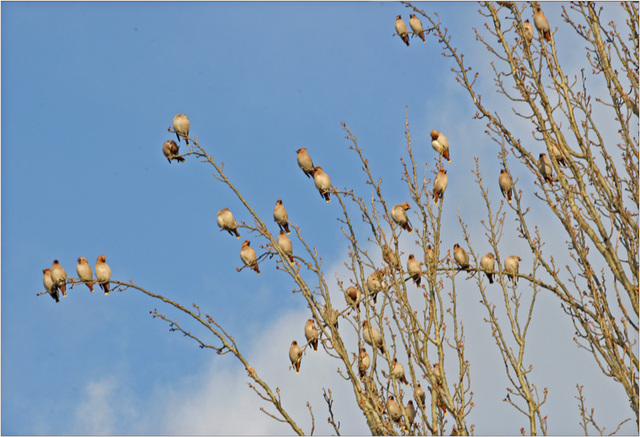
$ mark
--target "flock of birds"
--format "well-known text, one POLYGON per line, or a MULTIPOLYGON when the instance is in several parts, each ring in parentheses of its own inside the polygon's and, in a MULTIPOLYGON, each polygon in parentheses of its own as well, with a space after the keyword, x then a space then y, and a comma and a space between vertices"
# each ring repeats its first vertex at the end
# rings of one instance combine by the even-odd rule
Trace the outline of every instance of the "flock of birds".
MULTIPOLYGON (((43 283, 45 289, 56 302, 59 302, 59 295, 61 291, 63 297, 66 297, 67 273, 57 259, 54 260, 51 269, 47 268, 43 270, 43 283)), ((106 295, 108 295, 110 290, 110 284, 111 270, 106 261, 106 256, 102 255, 97 258, 95 269, 96 282, 100 285, 106 295)), ((85 283, 91 292, 95 292, 93 286, 94 282, 91 268, 88 263, 87 259, 83 257, 78 257, 76 269, 80 282, 85 283)), ((75 283, 73 279, 69 282, 75 283)))

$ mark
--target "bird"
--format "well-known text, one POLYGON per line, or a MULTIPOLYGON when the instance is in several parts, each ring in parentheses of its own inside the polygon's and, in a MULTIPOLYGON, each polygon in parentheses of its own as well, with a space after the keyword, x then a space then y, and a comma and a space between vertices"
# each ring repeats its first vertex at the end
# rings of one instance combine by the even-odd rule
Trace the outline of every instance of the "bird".
POLYGON ((78 263, 76 269, 78 276, 87 286, 91 292, 94 292, 92 279, 93 277, 91 269, 86 258, 82 257, 77 258, 78 263))
POLYGON ((409 422, 408 428, 410 429, 412 427, 416 417, 417 412, 414 405, 412 400, 409 400, 409 401, 405 409, 405 413, 409 422))
POLYGON ((539 157, 538 166, 539 172, 543 179, 547 182, 552 183, 552 178, 553 170, 552 165, 549 159, 545 153, 540 153, 539 157))
POLYGON ((512 181, 506 169, 502 169, 499 176, 499 185, 504 198, 505 196, 510 204, 512 200, 512 181))
POLYGON ((444 168, 440 168, 440 169, 434 180, 433 195, 435 200, 434 203, 436 206, 439 198, 443 198, 444 193, 448 184, 448 179, 447 172, 444 168))
POLYGON ((517 284, 517 276, 519 272, 519 261, 522 259, 518 256, 510 256, 505 259, 504 264, 506 272, 511 275, 510 279, 517 284))
POLYGON ((401 383, 402 381, 405 385, 408 384, 408 383, 405 377, 405 372, 403 367, 402 364, 397 361, 397 358, 394 358, 392 366, 390 370, 390 374, 391 378, 398 379, 401 383))
POLYGON ((396 205, 392 208, 391 215, 394 222, 409 233, 411 233, 412 229, 410 225, 408 216, 406 211, 410 208, 410 204, 407 202, 400 204, 396 205))
POLYGON ((415 14, 410 14, 410 21, 409 19, 411 29, 413 30, 414 34, 418 35, 423 41, 423 43, 426 42, 421 21, 417 18, 415 14))
POLYGON ((50 271, 51 273, 51 277, 55 286, 62 292, 63 297, 66 297, 66 284, 67 276, 66 272, 59 263, 59 262, 57 259, 53 261, 52 267, 50 271))
POLYGON ((292 254, 292 245, 291 241, 286 234, 285 230, 280 230, 277 240, 277 244, 281 249, 288 257, 291 262, 295 262, 292 254))
POLYGON ((367 283, 366 284, 368 292, 373 295, 373 303, 376 304, 376 301, 378 292, 382 290, 384 285, 384 281, 383 272, 379 270, 376 270, 369 275, 367 279, 367 283))
POLYGON ((523 35, 525 40, 529 43, 531 42, 534 36, 533 30, 533 26, 527 18, 523 24, 523 35))
POLYGON ((338 329, 339 325, 338 318, 338 314, 337 310, 333 309, 326 303, 325 304, 323 310, 323 314, 328 325, 336 329, 338 329))
POLYGON ((469 267, 469 256, 463 248, 456 243, 454 246, 454 259, 459 268, 465 270, 469 267))
POLYGON ((109 283, 111 275, 111 271, 110 267, 106 263, 106 256, 103 254, 97 258, 95 269, 95 274, 97 281, 100 285, 106 295, 108 295, 110 291, 110 285, 109 283))
POLYGON ((540 6, 536 5, 533 18, 535 26, 539 33, 543 35, 544 39, 549 42, 551 41, 551 35, 549 23, 547 19, 542 11, 540 6))
POLYGON ((482 268, 485 272, 490 284, 493 284, 493 274, 489 272, 494 271, 495 265, 495 257, 493 253, 487 253, 480 259, 480 264, 482 268))
POLYGON ((402 39, 407 46, 410 46, 408 32, 406 25, 399 14, 396 18, 395 26, 396 32, 402 39))
POLYGON ((428 245, 425 251, 426 258, 427 264, 431 266, 435 266, 436 262, 435 253, 431 245, 428 245))
POLYGON ((274 220, 280 228, 285 230, 287 234, 290 234, 288 216, 287 212, 283 205, 282 200, 278 199, 275 206, 273 213, 274 220))
POLYGON ((562 151, 559 147, 557 142, 555 140, 551 138, 550 140, 551 144, 551 157, 556 160, 559 164, 566 167, 567 165, 565 159, 564 153, 562 151))
POLYGON ((414 390, 414 398, 416 401, 416 403, 420 406, 424 407, 425 406, 426 394, 419 383, 418 382, 414 390))
POLYGON ((308 153, 306 148, 301 148, 297 150, 297 161, 299 166, 307 177, 310 178, 312 177, 315 169, 311 158, 308 153))
POLYGON ((289 357, 293 367, 295 367, 296 373, 297 374, 301 373, 299 371, 302 357, 302 350, 295 340, 291 344, 289 352, 289 357))
POLYGON ((432 140, 432 146, 434 150, 445 158, 446 158, 449 163, 451 162, 450 158, 449 149, 449 145, 448 140, 445 135, 440 132, 436 130, 432 130, 430 133, 432 140))
POLYGON ((324 197, 327 203, 330 202, 330 193, 331 181, 329 175, 326 174, 320 166, 316 166, 313 174, 314 182, 316 187, 320 193, 321 197, 324 197))
POLYGON ((218 225, 222 230, 226 230, 229 234, 234 235, 234 233, 239 240, 240 235, 237 229, 237 224, 229 208, 224 208, 219 210, 217 214, 217 221, 218 225))
POLYGON ((419 287, 421 284, 421 263, 417 260, 415 258, 413 254, 410 254, 407 263, 407 271, 415 284, 419 287))
POLYGON ((190 123, 188 117, 184 114, 177 114, 173 120, 173 127, 179 142, 181 135, 185 140, 188 146, 188 138, 190 127, 190 123))
POLYGON ((250 240, 245 240, 242 244, 240 252, 240 256, 245 265, 252 269, 256 271, 259 276, 261 273, 258 266, 256 253, 254 249, 250 247, 250 240))
POLYGON ((360 351, 359 357, 358 364, 359 375, 361 379, 366 375, 366 371, 367 371, 370 365, 370 358, 365 348, 361 348, 360 351))
POLYGON ((349 286, 345 292, 345 299, 348 306, 355 307, 359 312, 359 303, 361 295, 361 292, 359 288, 353 286, 349 286))
POLYGON ((379 331, 373 326, 369 325, 368 321, 364 320, 362 325, 363 331, 363 337, 365 342, 374 348, 378 348, 383 355, 384 353, 383 340, 381 335, 379 331), (371 333, 368 331, 371 330, 371 333))
POLYGON ((402 412, 400 407, 395 400, 394 396, 390 395, 387 402, 387 410, 390 418, 395 422, 399 422, 402 416, 402 412))
POLYGON ((391 267, 396 269, 400 269, 400 263, 397 254, 386 245, 382 245, 382 256, 384 261, 391 267))
POLYGON ((49 268, 45 268, 47 269, 43 269, 43 282, 45 289, 51 296, 56 302, 59 302, 59 295, 57 286, 55 285, 51 276, 51 272, 49 268))
POLYGON ((318 348, 318 331, 316 327, 313 319, 308 319, 305 325, 304 332, 307 343, 312 345, 316 352, 318 348))
POLYGON ((176 142, 172 140, 168 140, 163 143, 163 154, 168 160, 171 165, 171 160, 176 160, 179 162, 184 162, 186 158, 179 156, 179 147, 176 142))

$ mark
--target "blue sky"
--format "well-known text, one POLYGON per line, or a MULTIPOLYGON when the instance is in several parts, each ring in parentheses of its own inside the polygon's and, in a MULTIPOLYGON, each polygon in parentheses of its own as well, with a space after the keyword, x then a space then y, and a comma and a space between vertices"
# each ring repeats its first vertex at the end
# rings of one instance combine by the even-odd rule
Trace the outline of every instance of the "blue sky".
MULTIPOLYGON (((135 291, 105 295, 77 286, 59 304, 37 293, 43 291, 41 270, 58 258, 70 277, 75 277, 76 258, 86 256, 93 270, 97 256, 105 253, 115 280, 129 281, 189 306, 193 301, 225 327, 266 381, 282 389, 285 402, 308 433, 307 399, 313 404, 318 433, 330 433, 320 387, 332 388, 345 434, 367 433, 362 415, 350 405, 350 390, 336 375, 337 362, 305 355, 300 376, 288 371, 288 346, 295 337, 300 341, 308 314, 301 296, 291 294, 294 284, 268 260, 260 277, 247 270, 238 273, 240 241, 217 230, 216 211, 228 206, 239 220, 250 219, 234 195, 211 176, 211 170, 190 156, 185 164, 168 163, 160 151, 174 114, 186 113, 191 121, 191 134, 219 161, 224 161, 226 173, 275 233, 272 212, 276 199, 282 199, 291 220, 322 256, 330 284, 336 274, 344 276, 347 242, 338 226, 339 203, 326 204, 296 164, 295 150, 304 146, 337 187, 355 188, 366 199, 371 196, 339 122, 345 121, 364 149, 377 176, 382 177, 389 204, 409 199, 400 177, 400 156, 406 156, 404 130, 406 106, 417 160, 434 168, 435 159, 427 133, 436 126, 448 136, 452 145, 442 242, 444 250, 463 239, 457 220, 458 204, 473 230, 481 227, 473 214, 484 211, 471 172, 477 155, 495 201, 499 203, 497 148, 483 133, 484 124, 470 119, 475 112, 450 72, 451 66, 432 37, 425 44, 414 38, 409 48, 393 36, 395 16, 401 13, 408 23, 409 10, 397 3, 251 3, 229 2, 153 3, 3 2, 2 11, 2 434, 116 434, 289 433, 290 429, 271 420, 257 410, 262 405, 247 386, 248 378, 230 355, 220 357, 199 348, 148 314, 155 307, 173 319, 177 314, 135 291)), ((630 415, 622 389, 601 375, 590 356, 572 345, 573 330, 553 297, 542 295, 529 350, 535 384, 550 387, 549 433, 579 433, 575 383, 585 384, 585 396, 608 428, 630 415)), ((503 401, 507 382, 476 295, 463 302, 476 407, 469 419, 478 434, 518 432, 525 420, 503 401)), ((486 52, 479 51, 471 27, 478 26, 475 3, 419 3, 418 7, 438 13, 470 60, 486 64, 486 52)), ((505 238, 505 252, 528 250, 513 236, 505 238)), ((560 5, 546 5, 547 16, 559 20, 560 5)), ((550 250, 567 253, 562 241, 549 241, 550 250)), ((477 231, 477 251, 484 253, 481 231, 477 231)), ((531 185, 532 176, 522 173, 519 183, 531 185)), ((480 76, 480 84, 491 85, 490 76, 480 76)), ((522 253, 524 264, 531 263, 530 253, 522 253)), ((260 254, 258 239, 249 237, 260 254)))

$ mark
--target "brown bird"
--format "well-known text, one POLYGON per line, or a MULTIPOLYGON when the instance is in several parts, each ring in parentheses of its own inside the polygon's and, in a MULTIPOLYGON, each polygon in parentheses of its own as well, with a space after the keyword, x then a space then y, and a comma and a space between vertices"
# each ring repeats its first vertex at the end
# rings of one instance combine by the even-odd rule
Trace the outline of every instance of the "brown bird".
POLYGON ((417 18, 415 14, 410 14, 410 26, 414 33, 415 34, 419 36, 423 41, 424 42, 426 42, 421 21, 417 18))
POLYGON ((312 345, 315 351, 317 351, 319 342, 318 337, 318 331, 316 327, 313 319, 308 319, 305 325, 304 332, 307 343, 312 345))
POLYGON ((387 410, 390 418, 395 422, 399 422, 402 416, 402 411, 400 407, 395 400, 394 396, 392 395, 388 397, 387 406, 387 410))
POLYGON ((319 192, 322 198, 323 196, 328 204, 330 201, 330 193, 331 181, 329 176, 323 171, 322 167, 316 166, 313 173, 314 181, 315 185, 319 192))
POLYGON ((417 412, 412 400, 409 400, 409 401, 405 409, 405 413, 409 421, 408 429, 409 428, 410 429, 412 427, 416 417, 417 412))
POLYGON ((421 284, 421 263, 417 260, 415 258, 413 254, 410 254, 407 263, 407 271, 415 284, 419 287, 421 284))
POLYGON ((562 151, 558 146, 558 144, 554 139, 550 139, 551 145, 551 157, 556 160, 559 164, 566 167, 567 165, 565 159, 564 153, 562 151))
POLYGON ((383 355, 384 353, 383 340, 381 335, 379 331, 373 326, 369 325, 368 321, 364 320, 362 325, 363 331, 363 337, 365 342, 374 348, 378 348, 383 355))
POLYGON ((402 19, 401 20, 401 15, 397 15, 395 25, 396 32, 401 38, 408 47, 410 45, 409 40, 408 31, 406 25, 402 19))
POLYGON ((427 264, 430 266, 434 266, 436 265, 436 261, 435 252, 430 244, 428 246, 425 251, 427 264))
POLYGON ((252 269, 256 271, 259 276, 261 273, 258 266, 256 253, 254 249, 250 247, 250 240, 245 240, 242 244, 240 252, 240 256, 245 265, 252 269))
POLYGON ((361 348, 359 356, 358 365, 359 373, 361 380, 366 375, 366 371, 367 371, 370 365, 370 358, 365 348, 361 348))
POLYGON ((495 265, 495 258, 493 253, 486 253, 481 259, 480 264, 482 268, 485 272, 490 284, 493 284, 493 274, 489 272, 494 271, 495 265))
POLYGON ((52 267, 50 271, 52 280, 55 285, 62 293, 63 297, 66 297, 66 284, 67 276, 66 272, 59 263, 59 262, 56 258, 53 262, 52 267))
POLYGON ((543 179, 547 182, 552 183, 553 168, 551 162, 545 153, 540 153, 539 157, 538 166, 540 173, 543 179))
POLYGON ((240 235, 237 229, 237 223, 236 223, 232 213, 230 212, 229 208, 225 208, 218 211, 217 216, 217 221, 218 225, 222 230, 226 230, 229 234, 234 235, 234 233, 239 240, 240 235))
POLYGON ((291 241, 286 234, 284 230, 280 230, 277 241, 278 245, 281 249, 288 257, 291 262, 295 262, 292 254, 292 245, 291 241))
POLYGON ((328 323, 328 326, 335 327, 333 328, 338 329, 339 325, 338 318, 338 314, 337 310, 333 309, 330 308, 326 302, 323 309, 323 314, 328 323))
POLYGON ((280 229, 284 229, 288 235, 289 233, 290 235, 288 216, 287 212, 283 205, 282 200, 278 199, 275 206, 273 213, 274 221, 279 225, 280 229))
POLYGON ((405 377, 405 372, 403 367, 401 363, 398 362, 396 358, 394 358, 392 366, 390 370, 390 377, 396 379, 397 379, 405 384, 409 384, 408 383, 405 377))
POLYGON ((179 142, 181 135, 185 140, 188 146, 188 138, 190 127, 190 123, 188 117, 184 114, 177 114, 173 120, 173 127, 179 142))
POLYGON ((425 406, 426 394, 419 383, 418 382, 414 390, 414 398, 416 401, 416 403, 420 406, 424 407, 425 406))
POLYGON ((361 292, 359 288, 353 286, 349 286, 345 292, 345 299, 348 306, 355 307, 359 312, 359 303, 361 295, 361 292))
POLYGON ((369 275, 367 279, 367 287, 368 293, 373 295, 373 303, 376 304, 377 295, 379 291, 383 290, 385 288, 386 284, 384 280, 384 274, 381 270, 376 270, 369 275))
POLYGON ((163 154, 168 160, 170 164, 172 160, 176 160, 179 162, 184 162, 186 158, 179 156, 179 147, 174 140, 168 140, 163 143, 163 154))
POLYGON ((439 197, 443 199, 444 193, 448 184, 448 178, 446 170, 444 168, 440 168, 440 169, 434 180, 433 195, 435 199, 434 204, 437 205, 439 197))
POLYGON ((505 259, 504 264, 506 272, 511 275, 510 279, 517 284, 517 276, 519 272, 519 261, 522 259, 518 256, 510 256, 505 259))
POLYGON ((454 258, 455 262, 459 267, 461 269, 466 270, 469 266, 469 256, 464 249, 457 244, 454 244, 454 258))
POLYGON ((534 36, 533 29, 533 25, 529 22, 528 18, 523 24, 523 34, 524 40, 528 42, 527 43, 531 42, 534 36))
POLYGON ((512 181, 506 169, 502 169, 499 178, 499 185, 504 198, 505 196, 510 204, 512 200, 512 181))
POLYGON ((406 210, 410 209, 410 204, 407 202, 400 204, 396 205, 392 208, 391 215, 394 222, 410 233, 413 231, 410 225, 408 216, 406 210))
POLYGON ((95 274, 97 281, 100 285, 106 295, 108 295, 110 291, 110 287, 109 280, 110 282, 111 271, 110 267, 106 263, 106 256, 103 254, 97 258, 95 269, 95 274))
POLYGON ((91 269, 85 257, 79 257, 77 261, 78 261, 76 268, 77 273, 79 278, 87 285, 91 292, 94 292, 92 279, 93 277, 91 269))
POLYGON ((451 162, 449 152, 449 145, 448 140, 443 134, 436 130, 432 130, 430 133, 432 140, 432 146, 434 150, 445 158, 446 158, 449 163, 451 162))
POLYGON ((45 289, 56 302, 59 302, 59 295, 57 286, 54 283, 51 276, 51 272, 49 268, 45 268, 47 269, 43 269, 43 282, 45 289))
POLYGON ((299 370, 301 362, 302 354, 302 350, 295 340, 291 344, 289 352, 289 357, 293 367, 295 367, 296 373, 299 374, 299 370))
POLYGON ((539 5, 536 5, 534 11, 534 15, 533 17, 535 26, 539 33, 543 35, 546 41, 551 42, 551 35, 549 23, 547 19, 544 15, 539 5))
POLYGON ((395 251, 391 250, 387 245, 383 245, 382 248, 382 256, 384 261, 391 267, 396 269, 400 269, 400 263, 397 255, 395 251))
POLYGON ((299 166, 307 177, 310 178, 312 177, 315 169, 311 158, 308 153, 306 148, 301 148, 297 150, 297 161, 299 166))

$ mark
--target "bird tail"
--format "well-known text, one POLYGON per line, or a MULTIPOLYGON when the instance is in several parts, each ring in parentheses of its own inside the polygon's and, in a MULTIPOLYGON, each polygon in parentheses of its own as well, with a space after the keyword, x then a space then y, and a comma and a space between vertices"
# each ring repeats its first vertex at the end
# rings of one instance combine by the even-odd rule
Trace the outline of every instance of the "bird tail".
POLYGON ((238 229, 233 229, 233 234, 234 232, 238 240, 240 237, 240 235, 238 231, 236 230, 238 229))
POLYGON ((179 162, 184 162, 185 160, 185 158, 180 156, 175 157, 173 159, 177 160, 179 162))
POLYGON ((450 164, 451 161, 450 158, 449 151, 447 148, 443 153, 443 155, 447 160, 450 164))
POLYGON ((551 40, 551 34, 550 29, 549 31, 545 31, 544 33, 544 37, 546 41, 550 42, 551 40))

